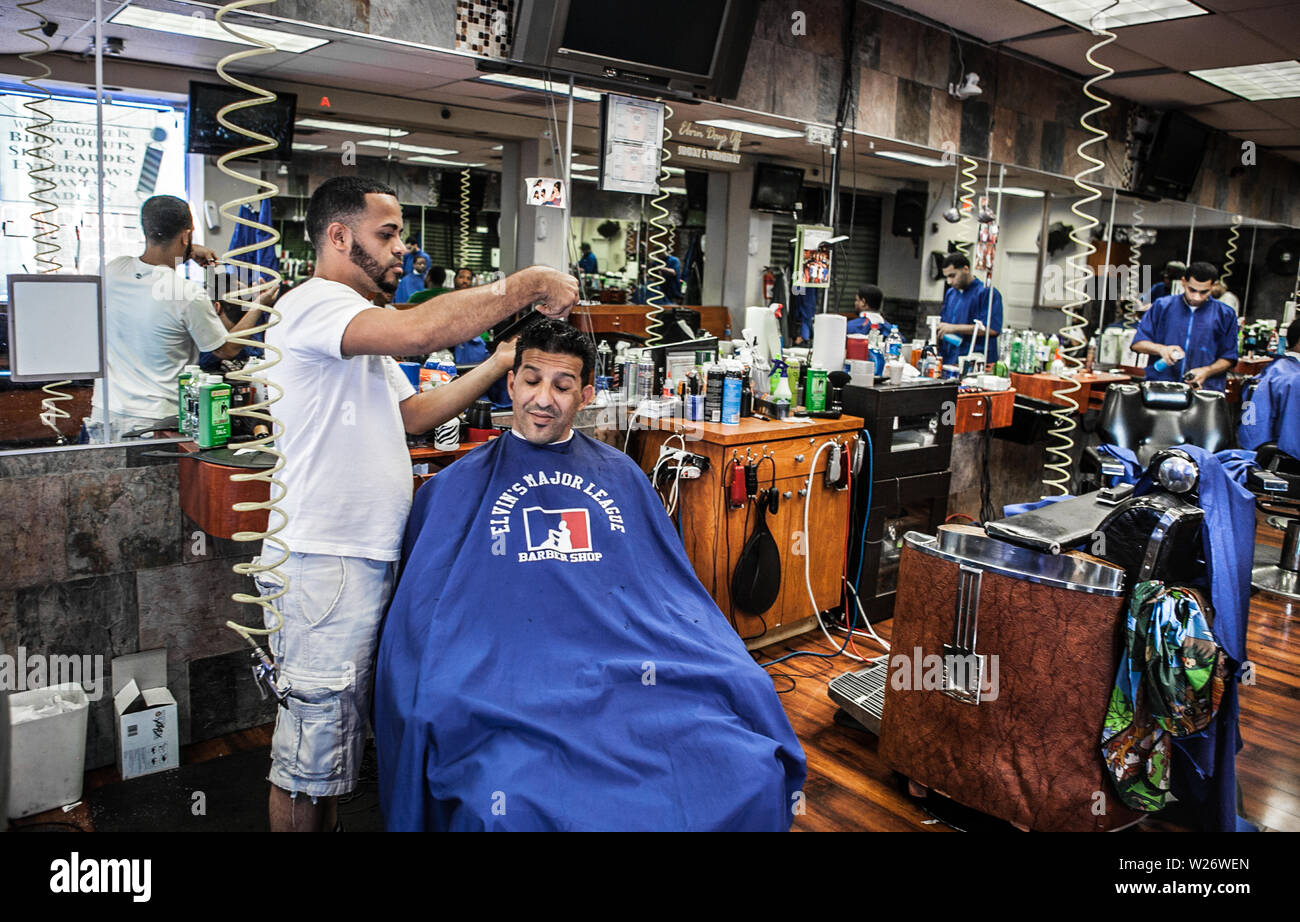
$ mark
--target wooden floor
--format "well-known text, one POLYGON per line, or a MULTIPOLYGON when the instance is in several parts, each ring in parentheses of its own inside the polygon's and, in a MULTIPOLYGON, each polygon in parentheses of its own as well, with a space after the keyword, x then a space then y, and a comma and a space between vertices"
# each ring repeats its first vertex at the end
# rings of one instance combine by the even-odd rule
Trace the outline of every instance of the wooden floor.
MULTIPOLYGON (((940 820, 904 793, 895 774, 877 757, 875 736, 835 724, 836 705, 827 697, 827 682, 836 675, 862 667, 846 658, 797 657, 770 670, 793 727, 804 748, 808 765, 805 812, 795 818, 796 831, 953 831, 946 819, 940 820)), ((1256 685, 1241 688, 1241 731, 1246 745, 1238 755, 1237 769, 1246 818, 1265 829, 1300 832, 1300 604, 1288 604, 1272 596, 1257 593, 1251 600, 1247 655, 1255 665, 1256 685)), ((183 748, 183 762, 201 761, 270 744, 270 724, 183 748)), ((58 809, 16 822, 17 827, 73 826, 84 831, 94 831, 89 811, 83 803, 66 812, 58 809)), ((763 663, 796 649, 830 652, 834 649, 818 630, 756 652, 763 663)), ((87 772, 86 791, 121 781, 112 767, 87 772)), ((1177 831, 1186 827, 1153 817, 1140 828, 1153 831, 1177 831)), ((1280 533, 1262 524, 1256 537, 1260 543, 1280 547, 1280 533)), ((888 641, 891 623, 886 621, 875 628, 888 641)), ((870 656, 875 646, 863 641, 858 651, 870 656)), ((250 796, 265 799, 265 790, 251 791, 250 796)))
MULTIPOLYGON (((774 680, 793 727, 803 745, 808 764, 805 814, 796 818, 794 829, 804 831, 945 831, 951 828, 933 817, 903 792, 896 776, 878 757, 875 737, 863 731, 837 726, 833 718, 838 706, 827 697, 827 683, 837 675, 863 667, 847 658, 797 657, 769 670, 792 678, 774 680)), ((1246 653, 1255 666, 1256 685, 1241 688, 1241 731, 1245 744, 1236 761, 1245 817, 1264 829, 1300 832, 1300 606, 1263 593, 1252 595, 1246 653)), ((833 648, 819 630, 761 650, 761 663, 797 649, 833 652, 833 648)), ((1260 544, 1280 546, 1281 533, 1262 523, 1256 536, 1260 544)), ((1140 827, 1154 831, 1176 831, 1186 827, 1152 817, 1140 827)), ((868 656, 880 653, 878 646, 860 641, 858 651, 868 656)), ((876 626, 877 633, 889 640, 890 620, 876 626)))

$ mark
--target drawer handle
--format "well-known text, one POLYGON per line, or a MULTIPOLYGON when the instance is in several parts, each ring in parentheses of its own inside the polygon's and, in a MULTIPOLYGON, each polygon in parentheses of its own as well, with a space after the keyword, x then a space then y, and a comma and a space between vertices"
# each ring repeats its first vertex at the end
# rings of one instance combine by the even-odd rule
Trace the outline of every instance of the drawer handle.
POLYGON ((803 462, 806 457, 802 454, 794 456, 794 460, 799 463, 803 462))
POLYGON ((973 418, 980 418, 984 416, 982 409, 980 412, 974 412, 973 410, 968 414, 973 418))
POLYGON ((792 498, 792 491, 785 491, 783 494, 783 498, 788 500, 788 499, 792 498))

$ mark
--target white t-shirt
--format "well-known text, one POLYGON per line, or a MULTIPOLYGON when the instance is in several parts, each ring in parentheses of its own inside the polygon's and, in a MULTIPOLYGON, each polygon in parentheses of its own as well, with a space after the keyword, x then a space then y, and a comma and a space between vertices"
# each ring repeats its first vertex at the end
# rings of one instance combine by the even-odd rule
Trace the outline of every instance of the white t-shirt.
MULTIPOLYGON (((170 267, 147 264, 132 256, 121 256, 106 264, 105 336, 110 412, 154 421, 178 414, 178 377, 186 365, 197 363, 200 351, 213 351, 224 343, 226 332, 202 286, 187 280, 170 267)), ((102 383, 96 380, 91 404, 98 409, 103 406, 102 383)))
POLYGON ((398 403, 417 393, 394 359, 388 356, 341 356, 341 339, 346 328, 356 315, 375 306, 344 284, 314 277, 288 293, 275 304, 281 321, 267 331, 266 343, 283 351, 279 363, 264 373, 285 392, 269 411, 284 424, 277 444, 287 461, 280 476, 288 492, 278 504, 288 516, 287 526, 279 534, 292 551, 393 561, 399 559, 402 539, 412 500, 412 468, 398 403))

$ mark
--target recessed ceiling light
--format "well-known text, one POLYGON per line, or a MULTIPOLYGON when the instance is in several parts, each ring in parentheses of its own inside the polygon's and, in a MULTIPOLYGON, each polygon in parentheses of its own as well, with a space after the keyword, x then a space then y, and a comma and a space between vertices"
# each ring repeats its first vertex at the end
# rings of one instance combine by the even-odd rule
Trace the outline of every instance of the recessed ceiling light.
MULTIPOLYGON (((539 79, 514 75, 480 75, 477 79, 482 82, 490 83, 539 91, 568 97, 568 86, 555 81, 547 82, 539 79)), ((602 94, 581 88, 575 87, 572 94, 576 100, 591 101, 600 101, 602 94)))
POLYGON ((900 151, 876 151, 874 156, 931 167, 947 167, 951 165, 942 160, 900 151))
POLYGON ((1189 71, 1192 75, 1248 100, 1261 100, 1300 97, 1300 62, 1292 60, 1282 62, 1189 71))
POLYGON ((326 120, 313 118, 302 118, 295 121, 296 127, 321 129, 362 134, 381 135, 396 138, 410 134, 406 130, 390 128, 364 124, 326 120))
POLYGON ((424 154, 436 156, 441 156, 457 154, 458 150, 422 146, 377 140, 365 140, 357 142, 358 146, 363 146, 390 149, 401 152, 424 154))
POLYGON ((739 120, 723 119, 697 121, 696 124, 715 127, 727 130, 736 130, 746 133, 767 137, 780 139, 791 138, 802 138, 805 134, 801 131, 793 131, 763 124, 739 120))
POLYGON ((484 166, 485 164, 481 162, 461 162, 420 155, 407 158, 407 162, 416 163, 426 163, 442 165, 462 167, 467 168, 484 166))
POLYGON ((1001 194, 1015 197, 1032 198, 1042 198, 1046 195, 1044 191, 1020 187, 994 187, 988 189, 987 194, 992 195, 1001 194))
POLYGON ((1111 29, 1146 23, 1206 15, 1208 11, 1187 0, 1083 0, 1022 0, 1027 4, 1086 28, 1091 28, 1094 15, 1097 26, 1111 29))
MULTIPOLYGON (((109 19, 111 23, 156 31, 241 45, 257 45, 239 38, 228 32, 216 21, 199 15, 191 16, 156 10, 127 6, 109 19)), ((326 39, 318 38, 246 25, 242 22, 231 24, 239 32, 272 45, 280 52, 301 53, 328 43, 326 39)))
POLYGON ((292 145, 292 150, 307 151, 315 151, 327 149, 327 145, 301 142, 295 141, 292 145))

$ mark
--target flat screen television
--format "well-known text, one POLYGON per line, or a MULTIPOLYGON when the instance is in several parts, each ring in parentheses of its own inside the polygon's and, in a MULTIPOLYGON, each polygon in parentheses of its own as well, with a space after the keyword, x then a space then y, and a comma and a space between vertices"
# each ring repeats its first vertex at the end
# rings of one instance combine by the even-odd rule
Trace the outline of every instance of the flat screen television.
POLYGON ((1139 191, 1177 200, 1185 200, 1196 181, 1210 133, 1209 128, 1182 112, 1170 111, 1163 116, 1146 160, 1142 167, 1139 191))
MULTIPOLYGON (((188 123, 188 153, 217 156, 246 147, 254 142, 235 131, 229 130, 218 121, 217 114, 224 105, 250 98, 250 94, 238 87, 193 81, 189 83, 188 123)), ((279 146, 274 150, 258 155, 258 159, 291 160, 297 96, 291 93, 282 93, 272 102, 233 111, 228 119, 235 124, 266 135, 276 140, 279 146)))
POLYGON ((510 60, 523 65, 586 76, 625 87, 641 86, 644 96, 666 91, 706 98, 729 99, 736 96, 756 21, 758 3, 753 0, 619 0, 519 0, 510 60))
POLYGON ((759 162, 756 168, 750 206, 752 210, 788 213, 795 211, 800 202, 804 175, 804 169, 759 162))

